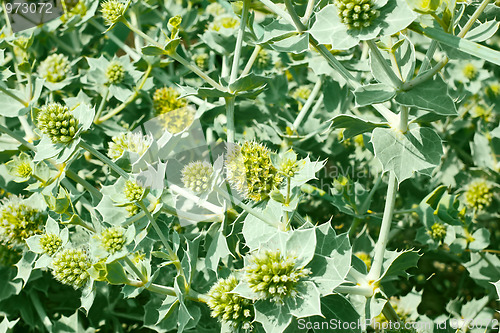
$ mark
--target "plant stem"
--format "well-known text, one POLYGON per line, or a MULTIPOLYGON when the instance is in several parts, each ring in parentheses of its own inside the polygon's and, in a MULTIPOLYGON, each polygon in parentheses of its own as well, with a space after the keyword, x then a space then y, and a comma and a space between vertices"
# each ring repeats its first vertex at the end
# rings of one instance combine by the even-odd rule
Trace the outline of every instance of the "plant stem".
POLYGON ((24 146, 33 151, 36 151, 36 149, 34 145, 26 141, 24 138, 2 125, 0 125, 0 132, 2 132, 8 135, 16 140, 24 146))
POLYGON ((243 76, 247 75, 250 71, 262 48, 260 45, 256 45, 249 59, 248 60, 246 65, 241 74, 241 76, 243 76))
POLYGON ((393 85, 396 89, 399 89, 403 83, 402 82, 397 76, 385 60, 385 59, 377 46, 373 40, 368 40, 367 43, 372 53, 372 54, 376 60, 382 67, 385 73, 387 74, 393 85))
POLYGON ((421 65, 419 70, 419 74, 422 73, 424 73, 429 67, 433 58, 434 54, 437 49, 437 47, 439 44, 437 41, 433 40, 432 40, 430 45, 427 51, 424 59, 421 65))
POLYGON ((13 99, 14 99, 20 103, 25 107, 28 107, 29 105, 29 103, 24 101, 24 100, 19 97, 1 86, 0 87, 0 91, 4 93, 13 99))
POLYGON ((353 286, 338 286, 338 287, 334 289, 334 292, 347 294, 360 295, 362 296, 369 297, 373 296, 373 289, 369 287, 353 286))
POLYGON ((305 13, 301 21, 304 25, 308 26, 309 20, 311 16, 315 6, 316 0, 309 0, 307 5, 305 13))
MULTIPOLYGON (((107 37, 116 44, 124 51, 135 61, 137 61, 141 59, 141 57, 139 53, 138 53, 127 45, 120 39, 113 34, 112 31, 107 31, 106 34, 107 37)), ((94 20, 89 20, 88 22, 92 25, 99 30, 103 32, 107 29, 106 28, 94 20)))
POLYGON ((463 38, 471 28, 481 14, 485 9, 490 2, 492 0, 484 0, 481 4, 472 15, 469 19, 468 21, 462 29, 457 36, 463 38))
POLYGON ((292 20, 291 16, 285 11, 270 0, 259 0, 272 11, 287 21, 292 24, 294 24, 294 20, 292 20))
POLYGON ((392 219, 397 191, 397 186, 396 177, 394 172, 390 172, 389 177, 389 181, 385 207, 379 237, 375 246, 375 252, 373 262, 370 270, 367 277, 369 281, 375 281, 379 279, 381 273, 382 265, 384 257, 385 250, 388 242, 388 237, 390 229, 392 223, 392 219))
POLYGON ((226 113, 227 141, 229 143, 234 143, 235 141, 235 123, 234 119, 235 101, 235 97, 227 97, 229 98, 225 98, 226 113))
POLYGON ((28 293, 31 301, 35 308, 35 310, 40 318, 47 332, 52 332, 52 329, 53 325, 50 319, 47 315, 42 305, 38 296, 38 292, 35 290, 30 290, 32 291, 28 293))
POLYGON ((142 281, 142 283, 146 284, 148 281, 146 277, 137 267, 127 255, 124 259, 127 264, 132 270, 137 277, 142 281))
POLYGON ((400 116, 399 129, 402 133, 406 133, 408 129, 408 121, 409 107, 405 106, 401 106, 400 116))
POLYGON ((174 296, 178 296, 177 295, 174 288, 170 287, 168 287, 156 284, 151 284, 150 286, 146 288, 148 290, 152 292, 164 295, 174 296))
POLYGON ((237 36, 233 59, 230 77, 229 83, 231 84, 236 81, 238 76, 239 66, 244 35, 248 19, 249 12, 250 0, 243 0, 243 5, 242 9, 241 20, 237 36))
POLYGON ((125 179, 129 179, 129 175, 122 169, 107 157, 98 151, 82 140, 81 142, 80 140, 79 146, 87 151, 106 164, 112 169, 125 179))
POLYGON ((110 87, 106 86, 104 95, 101 101, 98 109, 95 115, 94 120, 95 121, 97 121, 102 113, 104 109, 109 93, 109 88, 110 87))
POLYGON ((209 202, 204 201, 197 196, 195 194, 191 193, 175 184, 169 184, 169 189, 173 192, 182 196, 194 202, 200 206, 218 215, 223 215, 224 213, 223 209, 220 207, 213 204, 209 202))
POLYGON ((322 85, 323 77, 320 77, 314 86, 309 97, 304 105, 301 109, 296 119, 293 124, 293 129, 297 130, 305 117, 308 111, 314 102, 314 101, 316 97, 320 91, 322 85))
MULTIPOLYGON (((288 206, 290 202, 291 184, 291 177, 287 177, 286 197, 285 200, 285 206, 288 206)), ((291 220, 290 219, 288 210, 286 210, 285 213, 285 226, 284 230, 287 231, 291 230, 290 229, 290 224, 291 220)))
POLYGON ((429 70, 413 79, 413 80, 407 82, 402 85, 400 89, 403 91, 407 91, 410 90, 416 86, 432 78, 436 74, 443 69, 446 64, 447 64, 449 60, 446 56, 445 58, 441 59, 436 65, 429 70))
POLYGON ((65 171, 67 176, 69 178, 83 186, 88 192, 98 200, 99 200, 103 197, 102 196, 101 192, 88 182, 84 179, 80 177, 77 173, 70 169, 66 169, 65 171))

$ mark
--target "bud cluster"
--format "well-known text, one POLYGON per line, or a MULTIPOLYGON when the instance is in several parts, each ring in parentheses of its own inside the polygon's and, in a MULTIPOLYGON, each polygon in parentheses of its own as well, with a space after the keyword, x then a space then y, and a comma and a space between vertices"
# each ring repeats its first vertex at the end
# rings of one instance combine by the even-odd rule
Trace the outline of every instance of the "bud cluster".
POLYGON ((140 200, 141 199, 144 192, 144 189, 135 182, 133 181, 128 180, 125 184, 125 190, 124 188, 125 197, 131 202, 135 202, 140 200))
POLYGON ((68 59, 65 55, 61 54, 53 54, 49 56, 44 60, 40 64, 39 69, 39 74, 49 82, 54 83, 60 82, 64 80, 71 71, 71 67, 70 63, 68 59))
POLYGON ((69 285, 77 289, 85 285, 89 278, 89 274, 87 271, 91 266, 91 261, 85 250, 69 248, 61 250, 57 253, 52 263, 52 273, 56 280, 64 284, 69 285))
POLYGON ((434 223, 431 227, 431 228, 428 232, 429 235, 435 240, 439 241, 444 239, 447 233, 446 226, 441 223, 434 223))
POLYGON ((375 9, 375 5, 373 0, 335 0, 334 2, 338 9, 339 16, 341 20, 349 29, 359 29, 369 27, 374 19, 378 17, 380 14, 379 10, 375 9))
POLYGON ((0 209, 0 242, 12 244, 12 245, 23 244, 26 239, 33 235, 41 233, 44 225, 45 225, 45 214, 40 211, 25 204, 21 198, 17 197, 12 197, 11 199, 5 202, 0 209))
POLYGON ((70 113, 69 108, 58 103, 52 103, 45 105, 40 109, 37 120, 38 122, 38 126, 42 132, 48 135, 53 143, 68 143, 74 139, 78 129, 79 121, 70 113))
POLYGON ((124 80, 125 76, 125 69, 121 63, 117 61, 112 61, 108 66, 105 73, 107 80, 108 84, 115 84, 115 85, 120 83, 124 80))
POLYGON ((467 206, 474 209, 481 210, 489 206, 493 199, 493 195, 492 186, 485 181, 486 180, 476 180, 470 183, 467 187, 465 194, 465 198, 467 206))
POLYGON ((140 133, 134 133, 128 132, 126 133, 122 133, 112 138, 112 142, 109 142, 108 155, 112 160, 116 160, 122 156, 125 151, 136 153, 140 156, 142 156, 152 144, 152 138, 149 136, 145 136, 140 133))
POLYGON ((50 233, 46 233, 48 234, 43 234, 40 239, 40 245, 44 253, 50 256, 54 256, 61 247, 62 247, 63 243, 61 238, 57 235, 50 233))
POLYGON ((113 227, 103 231, 100 236, 100 238, 103 248, 109 253, 113 254, 121 250, 124 246, 126 242, 126 238, 125 236, 124 229, 120 227, 113 227))
POLYGON ((185 187, 191 190, 196 193, 201 193, 205 191, 209 186, 211 177, 213 173, 213 168, 211 164, 205 161, 194 161, 185 166, 182 171, 182 181, 185 187))
POLYGON ((157 114, 164 114, 177 109, 185 107, 187 103, 186 99, 180 98, 180 94, 173 88, 168 87, 164 87, 156 90, 153 96, 153 106, 157 114))

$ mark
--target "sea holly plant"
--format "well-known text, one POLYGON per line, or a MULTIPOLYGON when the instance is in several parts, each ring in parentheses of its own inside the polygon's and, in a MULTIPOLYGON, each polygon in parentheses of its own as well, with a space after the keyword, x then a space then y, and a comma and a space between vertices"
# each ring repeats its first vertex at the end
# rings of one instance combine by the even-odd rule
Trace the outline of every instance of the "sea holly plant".
POLYGON ((0 197, 0 330, 63 332, 97 331, 214 332, 279 332, 368 331, 419 332, 441 330, 492 332, 498 320, 499 272, 500 70, 498 1, 385 0, 285 1, 137 1, 63 1, 63 16, 20 32, 13 31, 12 3, 1 3, 0 53, 0 197))

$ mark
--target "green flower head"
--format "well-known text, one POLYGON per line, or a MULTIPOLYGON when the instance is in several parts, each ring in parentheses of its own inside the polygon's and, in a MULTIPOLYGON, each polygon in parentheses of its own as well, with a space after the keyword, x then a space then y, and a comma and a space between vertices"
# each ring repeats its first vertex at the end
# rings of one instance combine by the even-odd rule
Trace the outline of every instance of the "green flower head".
POLYGON ((226 14, 226 10, 222 5, 217 2, 213 2, 206 7, 205 11, 206 13, 215 17, 218 17, 222 15, 226 14))
POLYGON ((80 17, 84 17, 87 12, 87 7, 85 3, 85 1, 81 0, 79 1, 71 1, 66 3, 66 10, 67 10, 61 17, 62 22, 66 22, 70 19, 76 15, 80 15, 80 17))
POLYGON ((185 107, 178 108, 158 116, 157 119, 163 127, 167 129, 170 133, 175 134, 182 132, 192 124, 195 118, 195 109, 189 106, 183 106, 185 107))
POLYGON ((272 66, 272 57, 270 53, 266 50, 262 48, 259 52, 255 63, 257 68, 261 70, 264 70, 272 66))
POLYGON ((158 115, 167 113, 174 110, 187 106, 187 100, 184 98, 179 98, 180 94, 173 88, 164 87, 156 90, 153 96, 153 106, 155 110, 158 115))
POLYGON ((140 201, 144 193, 144 189, 134 181, 129 180, 127 181, 126 181, 124 190, 125 196, 130 202, 135 202, 140 201))
POLYGON ((87 271, 92 265, 91 261, 86 251, 82 249, 67 248, 58 252, 52 262, 52 273, 56 280, 64 284, 69 285, 76 289, 80 288, 86 284, 89 279, 89 274, 87 271))
POLYGON ((444 239, 446 235, 447 232, 446 227, 444 224, 440 223, 434 223, 431 227, 431 228, 428 232, 428 233, 434 240, 438 240, 439 241, 444 239))
POLYGON ((240 328, 244 330, 250 330, 252 327, 251 323, 254 317, 254 312, 252 302, 249 300, 231 292, 238 284, 237 278, 233 275, 232 275, 225 279, 220 279, 215 283, 207 294, 208 298, 207 304, 211 311, 211 316, 218 319, 224 323, 229 323, 232 328, 236 330, 240 328))
POLYGON ((104 249, 111 254, 118 252, 123 248, 126 242, 125 231, 122 227, 113 227, 104 230, 100 235, 101 244, 104 249))
POLYGON ((110 142, 107 154, 114 161, 118 159, 127 151, 131 153, 136 153, 140 156, 142 156, 152 144, 152 137, 143 135, 138 132, 133 133, 131 132, 125 132, 113 137, 111 142, 110 142))
POLYGON ((69 110, 69 108, 58 103, 51 103, 40 108, 37 119, 40 130, 48 136, 54 144, 61 143, 65 144, 71 142, 75 137, 78 131, 79 123, 78 121, 69 110))
POLYGON ((101 8, 101 12, 106 25, 112 25, 116 23, 121 19, 124 14, 126 7, 125 9, 125 4, 119 1, 115 0, 109 0, 107 1, 102 3, 101 8))
POLYGON ((287 297, 295 297, 297 294, 297 286, 300 281, 309 276, 310 271, 302 267, 297 267, 296 262, 296 258, 290 254, 285 254, 278 250, 273 251, 265 250, 265 251, 254 253, 248 258, 249 264, 244 268, 245 278, 252 290, 259 295, 259 299, 265 299, 280 303, 287 297))
POLYGON ((185 187, 191 190, 196 193, 201 193, 205 191, 209 186, 211 177, 213 173, 213 168, 211 164, 205 161, 196 161, 190 163, 183 168, 182 173, 182 181, 185 187))
POLYGON ((139 213, 140 207, 133 203, 129 203, 131 204, 127 204, 125 207, 128 213, 128 216, 131 217, 139 213))
POLYGON ((334 2, 338 9, 338 14, 342 23, 343 23, 350 29, 358 29, 362 28, 369 27, 374 19, 378 17, 380 14, 379 10, 375 9, 375 6, 373 0, 335 0, 334 2))
POLYGON ((484 180, 480 179, 481 180, 476 180, 471 182, 467 187, 465 194, 466 205, 471 208, 478 210, 482 210, 490 205, 493 199, 493 195, 492 186, 484 180))
POLYGON ((474 64, 470 63, 469 63, 465 65, 462 70, 463 75, 469 80, 473 80, 477 77, 478 73, 478 70, 474 64))
POLYGON ((209 55, 206 53, 200 53, 192 56, 192 59, 198 67, 202 69, 206 69, 208 66, 209 55))
POLYGON ((240 24, 240 20, 238 17, 230 15, 221 15, 221 16, 214 17, 216 18, 208 25, 208 30, 213 31, 219 32, 222 29, 236 29, 238 28, 240 24))
POLYGON ((105 73, 107 79, 107 83, 110 84, 115 84, 115 85, 120 83, 124 80, 126 72, 124 67, 120 62, 116 61, 112 61, 108 66, 105 73))
POLYGON ((67 56, 61 54, 53 54, 48 56, 45 60, 41 62, 39 68, 38 68, 40 76, 45 79, 49 82, 54 83, 60 82, 67 78, 68 75, 71 71, 71 66, 67 56))
POLYGON ((14 196, 3 202, 3 204, 0 208, 0 243, 16 245, 24 244, 24 241, 31 236, 42 232, 46 219, 46 215, 37 209, 28 205, 26 199, 14 196))
POLYGON ((58 235, 51 233, 46 233, 41 236, 40 241, 40 245, 44 253, 50 256, 54 256, 57 252, 62 246, 63 245, 63 241, 58 235))
POLYGON ((228 152, 226 158, 226 168, 227 178, 232 187, 247 198, 257 202, 268 198, 272 190, 280 184, 283 179, 279 174, 276 168, 272 165, 270 157, 270 150, 266 147, 255 142, 246 142, 241 146, 235 145, 228 148, 228 152))
POLYGON ((33 172, 33 163, 30 157, 26 153, 22 152, 19 156, 14 156, 12 161, 6 162, 6 167, 9 174, 15 177, 22 178, 24 181, 29 179, 33 172))

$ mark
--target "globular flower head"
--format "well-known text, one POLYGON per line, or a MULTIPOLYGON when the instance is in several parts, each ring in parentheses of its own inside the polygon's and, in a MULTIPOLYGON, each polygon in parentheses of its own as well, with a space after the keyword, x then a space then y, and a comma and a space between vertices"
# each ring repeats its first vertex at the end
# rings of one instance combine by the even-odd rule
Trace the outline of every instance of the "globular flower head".
POLYGON ((343 23, 350 29, 359 29, 369 27, 374 19, 377 18, 380 14, 379 10, 376 9, 373 0, 335 0, 334 2, 338 9, 338 14, 342 23, 343 23))
POLYGON ((131 217, 139 213, 140 207, 133 203, 129 203, 131 204, 127 204, 125 207, 128 213, 128 216, 131 217))
POLYGON ((146 136, 139 133, 125 132, 113 137, 111 142, 109 144, 108 155, 112 160, 116 160, 122 156, 125 151, 136 153, 140 156, 144 154, 151 145, 153 140, 151 136, 146 136))
POLYGON ((128 180, 125 184, 124 193, 126 198, 131 202, 135 202, 139 201, 142 197, 144 193, 144 189, 134 181, 128 180))
POLYGON ((58 235, 51 233, 45 233, 47 234, 43 234, 40 238, 40 245, 44 253, 50 256, 54 256, 57 252, 62 246, 63 245, 63 241, 58 235))
POLYGON ((265 299, 280 303, 287 297, 294 297, 297 293, 297 287, 300 281, 309 276, 311 272, 307 269, 297 266, 296 261, 296 257, 290 254, 283 253, 279 250, 272 251, 267 250, 251 254, 249 258, 249 263, 244 269, 245 275, 245 279, 251 289, 258 295, 259 299, 265 299))
POLYGON ((477 77, 478 73, 478 70, 474 64, 470 63, 469 63, 465 65, 462 70, 464 76, 469 80, 473 80, 477 77))
POLYGON ((240 24, 240 20, 238 17, 230 15, 220 15, 222 16, 218 16, 209 24, 208 29, 209 30, 218 32, 222 29, 236 29, 238 28, 240 24))
POLYGON ((185 166, 182 171, 182 181, 185 187, 191 190, 196 193, 202 193, 209 187, 212 174, 213 174, 213 169, 212 165, 208 162, 204 161, 194 161, 185 166))
POLYGON ((493 195, 492 186, 484 180, 480 179, 471 182, 467 187, 465 194, 466 205, 471 208, 481 210, 489 206, 493 199, 493 195))
POLYGON ((125 11, 125 4, 117 0, 109 0, 101 4, 101 12, 106 25, 111 25, 117 23, 122 17, 125 11))
POLYGON ((200 53, 192 56, 192 59, 198 67, 202 69, 206 69, 208 66, 209 55, 206 53, 200 53))
POLYGON ((61 54, 53 54, 48 56, 45 60, 41 62, 38 70, 41 77, 45 78, 49 82, 55 83, 63 81, 68 75, 71 71, 71 67, 70 63, 68 59, 65 55, 61 54))
POLYGON ((33 163, 31 159, 27 154, 23 152, 18 156, 14 156, 12 161, 6 162, 6 167, 9 174, 22 179, 26 180, 32 175, 33 171, 33 163))
POLYGON ((444 239, 446 235, 447 232, 446 227, 444 224, 440 223, 434 223, 431 227, 431 228, 428 232, 429 235, 434 239, 439 241, 444 239))
POLYGON ((69 110, 67 106, 63 106, 58 103, 51 103, 41 107, 39 111, 37 119, 40 130, 48 136, 54 144, 61 143, 65 144, 71 142, 75 137, 78 131, 79 122, 69 110))
POLYGON ((116 61, 112 61, 108 66, 105 73, 107 79, 107 83, 111 84, 115 84, 115 85, 120 83, 124 80, 126 72, 124 67, 120 62, 116 61))
POLYGON ((0 243, 15 245, 23 244, 26 239, 33 235, 41 233, 45 224, 46 219, 46 215, 39 210, 30 206, 25 199, 14 196, 5 201, 0 208, 0 243))
POLYGON ((157 118, 162 126, 167 129, 170 133, 175 134, 182 132, 192 124, 195 118, 195 109, 189 106, 183 106, 185 107, 178 108, 166 113, 159 115, 157 118))
POLYGON ((217 2, 213 2, 206 7, 205 11, 206 13, 215 17, 217 17, 226 14, 226 10, 222 5, 217 2))
POLYGON ((157 114, 164 114, 169 112, 187 106, 187 100, 183 98, 179 98, 180 94, 173 88, 168 87, 164 87, 156 90, 153 96, 153 105, 155 110, 157 114))
POLYGON ((74 16, 76 15, 80 15, 80 17, 84 17, 87 12, 87 7, 84 0, 79 0, 81 1, 70 1, 66 2, 66 10, 67 10, 61 17, 62 22, 66 22, 74 16))
POLYGON ((254 317, 254 313, 253 306, 250 300, 230 292, 239 284, 237 278, 233 275, 232 275, 225 279, 220 279, 215 283, 207 294, 208 298, 207 304, 211 311, 211 316, 218 319, 224 323, 228 323, 236 330, 239 328, 246 330, 252 329, 251 323, 254 317))
POLYGON ((125 246, 126 242, 125 230, 120 227, 113 227, 104 230, 100 235, 100 239, 102 246, 105 250, 111 254, 118 252, 125 246))
POLYGON ((64 284, 69 285, 76 289, 80 288, 86 284, 89 279, 89 273, 86 271, 91 267, 92 263, 86 251, 82 249, 68 248, 59 251, 52 262, 52 273, 56 280, 64 284))
POLYGON ((262 48, 259 52, 255 63, 257 68, 261 70, 263 70, 269 68, 272 64, 272 59, 271 55, 267 50, 263 49, 262 48))
POLYGON ((270 150, 266 147, 255 142, 245 142, 241 147, 237 145, 228 148, 228 152, 226 158, 226 169, 227 177, 232 187, 247 198, 256 201, 260 201, 266 199, 272 190, 280 184, 283 179, 279 174, 277 170, 272 164, 270 158, 270 150))

